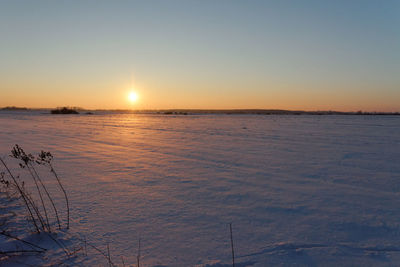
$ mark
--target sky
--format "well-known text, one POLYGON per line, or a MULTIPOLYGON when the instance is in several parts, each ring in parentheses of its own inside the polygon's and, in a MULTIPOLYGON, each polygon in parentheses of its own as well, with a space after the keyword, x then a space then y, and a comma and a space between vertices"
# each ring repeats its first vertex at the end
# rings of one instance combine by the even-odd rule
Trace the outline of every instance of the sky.
POLYGON ((0 106, 21 106, 35 108, 49 108, 63 106, 73 106, 91 109, 241 109, 245 108, 264 109, 370 111, 400 111, 400 1, 389 0, 279 1, 190 0, 174 1, 97 1, 78 0, 40 1, 0 0, 0 106), (130 103, 128 95, 132 90, 138 94, 138 100, 130 103))

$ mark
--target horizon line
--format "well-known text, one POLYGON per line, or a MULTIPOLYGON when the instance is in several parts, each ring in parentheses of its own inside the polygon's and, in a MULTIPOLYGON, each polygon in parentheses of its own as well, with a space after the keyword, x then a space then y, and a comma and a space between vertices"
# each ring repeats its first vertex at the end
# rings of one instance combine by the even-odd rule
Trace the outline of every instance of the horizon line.
POLYGON ((16 111, 37 110, 50 110, 59 109, 64 107, 76 110, 87 111, 106 111, 143 112, 166 112, 170 111, 187 112, 203 112, 210 113, 215 112, 219 113, 228 112, 248 112, 252 113, 263 112, 277 112, 300 113, 325 113, 346 114, 344 113, 357 114, 363 113, 370 114, 399 114, 400 110, 398 111, 381 111, 377 110, 373 111, 363 111, 362 109, 354 110, 349 111, 325 109, 306 110, 297 109, 259 108, 224 108, 220 109, 216 108, 179 108, 139 109, 130 109, 116 108, 112 109, 92 108, 88 108, 68 106, 61 106, 54 108, 33 108, 13 106, 6 106, 4 107, 0 107, 0 110, 12 110, 16 111))

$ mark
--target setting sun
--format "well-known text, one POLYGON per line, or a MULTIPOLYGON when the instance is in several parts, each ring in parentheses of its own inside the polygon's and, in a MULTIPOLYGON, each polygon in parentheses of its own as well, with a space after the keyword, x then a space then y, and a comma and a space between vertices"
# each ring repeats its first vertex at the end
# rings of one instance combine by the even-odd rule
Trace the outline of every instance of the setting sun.
POLYGON ((131 91, 128 96, 129 101, 133 103, 134 101, 135 103, 138 99, 138 94, 136 92, 132 91, 131 91))

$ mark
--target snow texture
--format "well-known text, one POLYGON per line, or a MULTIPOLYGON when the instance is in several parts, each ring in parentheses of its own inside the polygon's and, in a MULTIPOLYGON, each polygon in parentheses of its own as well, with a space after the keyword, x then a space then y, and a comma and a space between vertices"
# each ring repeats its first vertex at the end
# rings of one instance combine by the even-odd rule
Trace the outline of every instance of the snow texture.
MULTIPOLYGON (((0 155, 9 162, 8 154, 14 144, 19 144, 28 152, 50 151, 55 156, 54 164, 69 194, 71 209, 71 236, 85 236, 88 242, 105 251, 108 243, 113 263, 122 266, 122 256, 126 265, 135 266, 139 238, 141 242, 141 266, 231 266, 229 222, 233 224, 233 236, 237 266, 399 266, 400 259, 400 116, 332 116, 197 115, 181 116, 120 114, 74 115, 52 115, 32 112, 0 112, 0 155)), ((83 255, 73 264, 89 266, 108 264, 103 255, 88 247, 88 256, 83 255)), ((62 195, 55 201, 63 202, 62 195)))

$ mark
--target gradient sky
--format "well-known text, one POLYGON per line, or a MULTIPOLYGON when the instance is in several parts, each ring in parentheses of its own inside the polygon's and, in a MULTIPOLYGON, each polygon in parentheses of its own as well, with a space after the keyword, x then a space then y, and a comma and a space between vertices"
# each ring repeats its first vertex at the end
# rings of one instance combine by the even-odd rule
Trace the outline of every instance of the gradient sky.
POLYGON ((341 0, 329 1, 255 1, 187 1, 38 1, 0 0, 0 106, 52 107, 68 105, 89 108, 131 108, 135 109, 190 108, 269 108, 319 110, 333 110, 400 111, 400 1, 341 0), (140 99, 136 104, 129 103, 126 98, 131 87, 138 92, 140 99))

